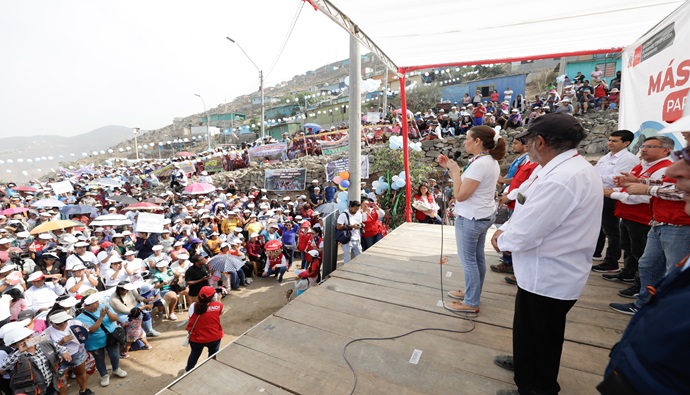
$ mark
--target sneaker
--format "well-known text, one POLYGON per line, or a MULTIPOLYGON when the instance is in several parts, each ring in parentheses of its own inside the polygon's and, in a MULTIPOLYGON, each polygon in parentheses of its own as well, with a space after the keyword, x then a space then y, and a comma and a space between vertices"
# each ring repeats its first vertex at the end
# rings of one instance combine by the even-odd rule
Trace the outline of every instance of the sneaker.
POLYGON ((112 373, 117 376, 121 378, 123 378, 127 376, 127 372, 120 368, 117 369, 112 372, 112 373))
POLYGON ((147 337, 157 337, 161 336, 161 333, 153 329, 145 335, 147 335, 147 337))
POLYGON ((611 309, 617 312, 628 315, 633 315, 640 309, 633 303, 626 304, 624 303, 612 303, 608 305, 611 309))
POLYGON ((79 391, 79 395, 95 395, 95 393, 91 390, 88 388, 83 391, 79 391))
POLYGON ((631 287, 625 289, 618 292, 618 295, 627 298, 634 299, 638 297, 639 295, 640 287, 639 287, 635 285, 629 286, 631 287))
POLYGON ((453 301, 451 302, 446 302, 445 305, 446 309, 448 309, 455 312, 474 313, 479 313, 479 308, 470 306, 458 301, 453 301))
POLYGON ((176 319, 177 321, 177 317, 174 313, 170 313, 172 314, 169 314, 169 320, 175 321, 176 319))
POLYGON ((511 355, 499 355, 494 358, 494 363, 498 366, 511 371, 514 371, 514 365, 513 356, 511 355))
POLYGON ((253 279, 249 278, 247 278, 246 281, 247 285, 251 284, 253 281, 253 279))
POLYGON ((594 255, 592 258, 593 261, 603 261, 603 256, 599 254, 600 255, 594 255))
POLYGON ((131 356, 127 353, 120 353, 120 358, 122 359, 126 359, 130 357, 131 356))
POLYGON ((101 386, 104 387, 108 386, 110 382, 110 378, 109 375, 104 375, 106 376, 101 376, 100 383, 101 386))
POLYGON ((504 281, 509 284, 513 285, 517 285, 517 281, 515 276, 513 275, 514 276, 509 276, 504 278, 504 281))
POLYGON ((630 278, 625 278, 622 273, 614 274, 602 274, 602 278, 605 280, 610 281, 618 281, 626 283, 630 283, 634 282, 634 277, 630 278))
POLYGON ((459 290, 455 291, 450 291, 447 293, 449 297, 459 300, 464 300, 465 294, 462 290, 459 290))
POLYGON ((513 267, 504 263, 500 263, 502 264, 494 265, 490 265, 490 269, 494 272, 501 273, 505 273, 512 274, 514 273, 513 268, 513 267))
POLYGON ((595 272, 602 273, 616 273, 620 272, 620 268, 619 268, 617 263, 612 265, 603 263, 593 266, 591 270, 595 272))

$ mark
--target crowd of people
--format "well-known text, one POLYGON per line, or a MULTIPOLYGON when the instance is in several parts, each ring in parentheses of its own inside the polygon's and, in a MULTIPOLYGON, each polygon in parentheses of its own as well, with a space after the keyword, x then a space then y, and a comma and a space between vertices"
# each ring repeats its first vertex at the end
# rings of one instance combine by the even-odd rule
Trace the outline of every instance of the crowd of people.
MULTIPOLYGON (((6 374, 0 382, 5 393, 13 393, 21 386, 9 379, 20 365, 17 361, 31 360, 43 341, 56 349, 56 363, 39 370, 41 391, 62 391, 70 374, 76 377, 82 395, 93 393, 87 386, 87 366, 100 373, 100 386, 108 386, 111 376, 124 377, 128 374, 120 367, 120 359, 129 358, 131 350, 147 350, 155 347, 154 338, 161 334, 153 327, 162 320, 176 321, 179 312, 189 308, 190 356, 186 370, 194 368, 204 346, 212 353, 217 351, 222 329, 209 336, 208 329, 217 321, 205 318, 222 312, 217 301, 263 277, 262 286, 269 286, 268 277, 280 284, 288 271, 295 271, 298 294, 318 283, 323 252, 323 225, 320 212, 313 209, 333 201, 337 189, 333 184, 323 187, 314 179, 306 191, 308 195, 270 197, 265 189, 253 187, 246 191, 239 191, 233 180, 204 194, 187 194, 183 189, 194 181, 212 181, 203 168, 196 169, 199 173, 185 173, 177 161, 173 163, 169 188, 161 188, 160 182, 142 182, 157 165, 151 162, 141 162, 135 165, 115 167, 101 165, 59 175, 45 183, 34 180, 27 185, 2 184, 2 214, 0 218, 0 291, 4 294, 0 308, 0 332, 11 334, 13 329, 20 328, 22 337, 10 337, 0 351, 6 374), (163 223, 160 233, 137 231, 140 209, 160 215, 163 223), (55 195, 50 184, 69 181, 74 191, 55 195), (96 185, 93 181, 106 178, 118 182, 111 186, 96 185), (111 340, 120 330, 123 336, 117 341, 111 340), (111 363, 110 373, 105 362, 106 353, 111 363), (77 335, 86 331, 86 339, 77 335)), ((365 227, 352 238, 353 250, 372 244, 382 237, 380 229, 369 235, 365 227)), ((365 210, 377 211, 373 206, 366 205, 365 210)))

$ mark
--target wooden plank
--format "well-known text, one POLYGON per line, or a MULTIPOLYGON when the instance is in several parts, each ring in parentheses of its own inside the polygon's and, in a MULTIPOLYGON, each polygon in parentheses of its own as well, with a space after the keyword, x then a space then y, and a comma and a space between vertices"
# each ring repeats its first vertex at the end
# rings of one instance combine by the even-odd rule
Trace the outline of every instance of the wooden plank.
MULTIPOLYGON (((417 365, 408 362, 414 349, 401 342, 389 342, 396 347, 390 349, 383 346, 378 342, 353 343, 348 349, 347 355, 356 370, 358 377, 358 393, 397 393, 444 394, 456 392, 458 388, 465 388, 467 393, 494 392, 499 389, 513 387, 510 371, 496 373, 504 375, 504 382, 480 375, 476 375, 456 368, 445 359, 434 358, 433 349, 428 352, 417 365), (371 377, 377 377, 376 382, 370 382, 371 377)), ((269 325, 262 329, 256 328, 240 339, 238 343, 263 353, 275 359, 285 361, 305 371, 325 369, 328 373, 329 381, 352 385, 352 376, 341 355, 344 344, 359 335, 355 332, 347 337, 289 320, 272 317, 269 325)), ((297 382, 294 377, 282 377, 284 381, 278 381, 273 371, 265 373, 270 381, 295 392, 304 393, 304 389, 294 387, 304 385, 297 382)), ((228 363, 226 358, 232 358, 232 365, 241 370, 254 369, 255 363, 247 363, 230 356, 218 356, 228 363)), ((325 382, 320 393, 344 393, 343 391, 335 392, 325 382)))
MULTIPOLYGON (((279 316, 308 323, 303 316, 293 316, 299 312, 321 307, 329 309, 333 312, 350 317, 351 322, 357 323, 361 320, 371 320, 379 322, 381 326, 388 328, 388 334, 396 334, 426 326, 456 329, 468 328, 468 322, 457 317, 403 307, 375 301, 366 301, 366 308, 362 308, 363 303, 360 297, 342 294, 317 287, 309 290, 284 309, 275 314, 279 316), (307 304, 314 307, 303 307, 298 304, 307 304), (299 307, 292 309, 293 304, 299 307)), ((512 329, 477 322, 477 328, 469 334, 457 335, 444 332, 433 332, 436 336, 467 343, 494 350, 496 355, 512 353, 512 329)), ((578 343, 566 342, 561 366, 594 374, 602 374, 608 359, 609 350, 597 347, 593 347, 578 343)), ((330 325, 330 320, 323 318, 317 326, 330 325)), ((375 327, 370 336, 381 335, 375 327)), ((349 330, 349 324, 343 330, 349 330)))
POLYGON ((201 365, 175 384, 170 389, 175 393, 181 395, 216 394, 225 394, 230 393, 241 394, 255 393, 284 395, 289 393, 269 383, 255 377, 250 376, 212 358, 201 365))

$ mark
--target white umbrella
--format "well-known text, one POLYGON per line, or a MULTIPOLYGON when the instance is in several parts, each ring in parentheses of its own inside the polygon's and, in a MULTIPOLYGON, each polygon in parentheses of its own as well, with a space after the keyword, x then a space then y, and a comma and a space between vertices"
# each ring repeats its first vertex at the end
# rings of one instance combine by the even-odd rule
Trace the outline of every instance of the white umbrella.
POLYGON ((102 215, 93 220, 88 226, 116 226, 131 225, 132 221, 125 216, 120 214, 105 214, 107 215, 102 215))
POLYGON ((46 207, 58 207, 60 208, 65 206, 65 203, 64 203, 59 200, 46 198, 47 199, 41 199, 30 205, 33 207, 41 208, 46 207))
POLYGON ((99 178, 90 182, 89 184, 93 184, 102 186, 111 187, 117 187, 121 186, 121 184, 118 180, 110 178, 99 178))

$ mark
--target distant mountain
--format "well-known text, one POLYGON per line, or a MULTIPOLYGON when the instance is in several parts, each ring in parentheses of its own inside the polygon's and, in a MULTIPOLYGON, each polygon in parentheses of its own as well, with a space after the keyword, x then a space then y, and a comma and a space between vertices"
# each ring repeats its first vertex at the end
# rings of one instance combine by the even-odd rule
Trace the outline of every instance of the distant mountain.
POLYGON ((69 137, 64 137, 52 135, 24 137, 18 137, 0 138, 0 158, 4 163, 0 164, 0 179, 22 182, 32 178, 38 178, 59 167, 59 162, 70 162, 82 157, 83 152, 91 153, 97 151, 105 150, 131 137, 133 129, 122 126, 106 126, 83 134, 69 137))

